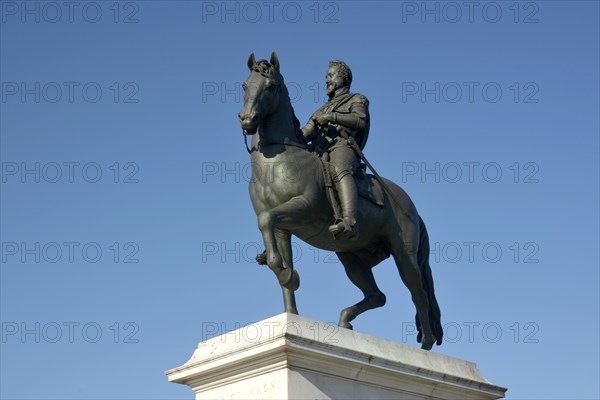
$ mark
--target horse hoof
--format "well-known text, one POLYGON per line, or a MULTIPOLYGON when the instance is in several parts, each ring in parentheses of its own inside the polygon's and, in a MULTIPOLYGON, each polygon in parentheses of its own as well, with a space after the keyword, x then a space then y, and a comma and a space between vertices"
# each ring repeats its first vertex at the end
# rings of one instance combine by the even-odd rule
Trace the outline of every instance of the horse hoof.
POLYGON ((423 339, 421 349, 426 350, 431 350, 433 346, 434 343, 436 342, 434 338, 432 336, 431 338, 423 339))
POLYGON ((257 255, 255 259, 256 259, 256 262, 260 265, 267 265, 267 256, 266 251, 263 251, 263 252, 257 255))
POLYGON ((340 322, 339 325, 340 327, 345 328, 351 330, 353 330, 353 327, 351 323, 347 322, 340 322))

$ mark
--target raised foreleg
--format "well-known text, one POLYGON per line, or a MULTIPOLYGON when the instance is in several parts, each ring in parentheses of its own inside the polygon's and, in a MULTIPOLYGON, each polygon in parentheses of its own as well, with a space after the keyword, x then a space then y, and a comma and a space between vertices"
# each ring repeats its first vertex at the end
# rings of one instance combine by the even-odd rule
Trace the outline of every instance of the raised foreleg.
POLYGON ((258 224, 262 235, 266 250, 267 265, 276 275, 281 286, 293 291, 297 289, 299 285, 299 278, 293 269, 293 265, 284 265, 284 260, 278 246, 278 242, 275 234, 276 229, 285 231, 306 222, 306 213, 309 208, 309 203, 303 198, 299 196, 291 199, 285 203, 281 204, 270 210, 260 212, 258 216, 258 224))

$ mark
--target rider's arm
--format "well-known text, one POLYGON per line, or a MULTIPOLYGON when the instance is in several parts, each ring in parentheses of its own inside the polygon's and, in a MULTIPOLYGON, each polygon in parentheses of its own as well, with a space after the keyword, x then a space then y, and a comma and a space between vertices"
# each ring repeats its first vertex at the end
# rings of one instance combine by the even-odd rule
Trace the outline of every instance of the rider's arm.
POLYGON ((318 132, 315 122, 314 121, 312 116, 303 128, 302 127, 302 132, 303 136, 306 140, 308 142, 312 141, 317 136, 318 132))
POLYGON ((353 131, 359 131, 365 129, 366 122, 367 116, 368 111, 366 105, 361 103, 357 103, 351 106, 351 113, 345 113, 335 112, 331 113, 331 123, 334 124, 340 125, 353 131))
POLYGON ((353 98, 349 112, 333 112, 322 114, 317 116, 318 123, 322 125, 331 124, 337 127, 338 132, 345 128, 346 129, 352 131, 359 131, 365 129, 368 119, 368 110, 369 102, 365 96, 356 93, 353 98))

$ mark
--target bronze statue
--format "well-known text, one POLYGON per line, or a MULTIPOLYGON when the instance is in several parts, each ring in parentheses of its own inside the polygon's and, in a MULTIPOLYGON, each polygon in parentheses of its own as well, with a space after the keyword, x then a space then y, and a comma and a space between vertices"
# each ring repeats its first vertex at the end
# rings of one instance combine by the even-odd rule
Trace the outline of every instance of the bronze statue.
MULTIPOLYGON (((248 59, 249 77, 244 83, 244 109, 238 114, 244 135, 252 135, 250 152, 253 166, 253 177, 250 183, 250 195, 266 250, 265 257, 258 255, 257 260, 266 263, 275 274, 282 288, 285 312, 297 314, 294 291, 298 289, 300 283, 299 276, 292 263, 291 236, 296 236, 314 247, 335 252, 344 266, 347 276, 364 293, 364 299, 340 312, 339 326, 352 329, 351 321, 364 311, 383 306, 387 299, 377 286, 372 271, 373 267, 392 255, 402 279, 409 290, 417 310, 416 323, 419 332, 417 339, 427 351, 435 344, 441 345, 443 335, 440 312, 434 292, 434 285, 429 262, 429 240, 426 228, 409 196, 397 185, 387 179, 361 173, 356 174, 356 186, 359 195, 355 206, 346 204, 342 221, 336 221, 336 203, 332 195, 334 185, 343 203, 348 198, 338 192, 346 190, 339 184, 347 175, 351 180, 357 160, 351 159, 352 170, 333 168, 315 152, 308 151, 304 134, 312 138, 316 127, 320 135, 336 140, 342 146, 351 146, 358 155, 362 155, 360 145, 364 145, 368 131, 368 103, 363 96, 358 95, 356 107, 352 104, 345 108, 335 104, 315 113, 303 131, 294 113, 276 54, 272 53, 270 61, 262 60, 256 61, 252 53, 248 59), (356 226, 360 226, 360 236, 352 232, 352 218, 356 219, 356 226), (343 175, 334 184, 326 172, 329 168, 336 177, 343 175)), ((331 87, 330 102, 347 93, 339 88, 349 88, 350 80, 340 76, 339 71, 330 71, 327 86, 331 87), (332 81, 339 78, 340 86, 332 81)), ((347 162, 346 156, 338 156, 326 146, 324 154, 328 153, 334 162, 347 162)))

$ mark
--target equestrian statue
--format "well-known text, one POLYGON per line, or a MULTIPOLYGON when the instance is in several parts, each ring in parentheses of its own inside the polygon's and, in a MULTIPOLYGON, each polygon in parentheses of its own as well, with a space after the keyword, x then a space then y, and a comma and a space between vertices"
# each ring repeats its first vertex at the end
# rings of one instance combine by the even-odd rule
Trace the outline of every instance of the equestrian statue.
POLYGON ((392 255, 402 280, 410 292, 416 309, 417 340, 425 350, 430 350, 435 342, 441 346, 443 335, 440 310, 435 296, 433 279, 429 261, 429 239, 425 225, 410 198, 401 187, 377 174, 362 152, 369 135, 369 102, 364 95, 349 92, 353 73, 343 61, 330 61, 326 76, 326 87, 329 101, 315 112, 302 129, 294 112, 284 80, 277 55, 273 52, 269 61, 257 60, 252 53, 247 61, 250 75, 244 83, 244 107, 238 115, 245 139, 251 135, 250 153, 252 169, 249 192, 265 247, 265 252, 257 256, 257 261, 268 266, 275 274, 282 288, 285 312, 298 314, 294 293, 301 281, 293 263, 291 239, 292 235, 317 248, 335 252, 342 264, 349 279, 363 292, 364 299, 340 312, 339 326, 352 329, 351 321, 364 312, 384 305, 387 299, 376 284, 372 268, 392 255), (365 163, 374 175, 367 174, 365 163))

